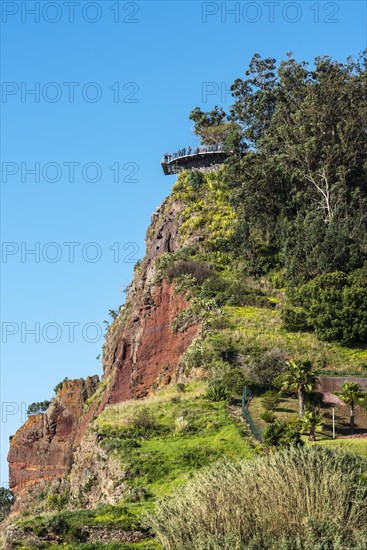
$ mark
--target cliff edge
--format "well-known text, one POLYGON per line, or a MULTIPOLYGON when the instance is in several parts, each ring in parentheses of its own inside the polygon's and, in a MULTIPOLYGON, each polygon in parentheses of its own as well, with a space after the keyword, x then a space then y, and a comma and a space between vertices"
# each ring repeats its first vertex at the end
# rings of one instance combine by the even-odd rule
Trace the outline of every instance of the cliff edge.
MULTIPOLYGON (((69 380, 64 383, 46 412, 30 417, 11 439, 8 457, 10 477, 10 487, 16 497, 14 510, 22 511, 34 494, 51 487, 58 490, 72 470, 76 454, 92 420, 109 404, 146 396, 154 388, 161 387, 169 383, 175 375, 179 359, 191 343, 197 331, 195 324, 178 332, 172 331, 172 324, 178 313, 188 306, 183 296, 174 292, 173 284, 159 278, 157 271, 157 259, 164 254, 177 251, 182 245, 178 233, 181 205, 169 198, 153 214, 146 238, 146 254, 143 260, 136 266, 132 283, 127 294, 126 303, 121 308, 113 322, 108 328, 103 349, 103 377, 99 383, 98 376, 89 377, 85 380, 69 380)), ((79 451, 77 461, 81 460, 79 451)))

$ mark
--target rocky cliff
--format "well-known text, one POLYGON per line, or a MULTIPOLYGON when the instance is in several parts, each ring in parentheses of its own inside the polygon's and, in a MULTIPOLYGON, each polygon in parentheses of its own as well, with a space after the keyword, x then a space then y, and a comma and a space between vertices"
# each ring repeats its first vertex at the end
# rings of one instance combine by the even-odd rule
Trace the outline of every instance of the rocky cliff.
POLYGON ((10 486, 16 497, 15 509, 20 509, 28 500, 29 495, 35 487, 39 490, 50 484, 58 484, 67 475, 71 468, 73 460, 73 454, 81 438, 80 423, 83 413, 86 400, 92 396, 96 390, 99 379, 97 375, 83 380, 75 380, 65 381, 50 405, 46 413, 29 417, 25 423, 11 439, 8 457, 10 474, 10 486))
MULTIPOLYGON (((154 214, 147 232, 145 257, 135 271, 125 304, 108 330, 103 351, 103 379, 98 385, 98 377, 65 382, 52 402, 46 413, 30 417, 11 440, 8 458, 10 473, 10 486, 16 497, 16 509, 21 510, 32 495, 46 486, 61 486, 69 473, 73 473, 75 487, 81 475, 99 477, 99 473, 89 471, 93 462, 93 452, 87 468, 82 448, 92 449, 91 438, 88 428, 92 420, 108 404, 146 396, 152 389, 169 383, 175 374, 180 357, 193 340, 197 329, 194 325, 178 333, 172 330, 172 323, 179 312, 186 308, 187 304, 182 295, 175 294, 173 285, 157 276, 156 260, 164 253, 176 251, 181 245, 178 233, 180 218, 180 205, 168 198, 154 214)), ((102 489, 94 503, 102 498, 102 489)), ((105 483, 102 475, 100 486, 105 483)))

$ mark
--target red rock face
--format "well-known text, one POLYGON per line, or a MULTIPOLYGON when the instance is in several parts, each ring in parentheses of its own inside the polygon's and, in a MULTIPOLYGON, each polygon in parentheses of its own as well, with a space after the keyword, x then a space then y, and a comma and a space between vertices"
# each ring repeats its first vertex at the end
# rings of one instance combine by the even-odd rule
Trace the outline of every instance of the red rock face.
POLYGON ((146 396, 154 385, 164 385, 170 383, 176 371, 180 357, 192 342, 197 330, 196 326, 189 327, 185 332, 173 332, 172 323, 178 313, 187 307, 187 302, 180 296, 174 294, 174 286, 164 281, 152 293, 152 303, 148 309, 141 309, 132 329, 121 334, 117 333, 111 344, 115 360, 112 365, 113 375, 109 391, 106 397, 106 403, 114 403, 134 398, 140 398, 146 396))
POLYGON ((25 423, 17 432, 11 441, 8 457, 10 476, 10 486, 17 499, 17 508, 21 507, 29 491, 56 480, 61 480, 70 471, 79 421, 83 410, 86 399, 92 395, 98 385, 98 375, 85 380, 73 380, 65 382, 45 414, 39 414, 29 417, 25 423))
POLYGON ((157 280, 156 260, 160 255, 177 250, 180 246, 178 235, 180 206, 166 201, 153 215, 147 239, 147 254, 142 263, 140 270, 135 276, 127 297, 125 308, 110 327, 105 341, 103 357, 104 379, 107 383, 100 400, 96 400, 86 413, 85 401, 96 389, 95 377, 85 380, 66 381, 46 413, 29 418, 12 439, 8 457, 10 473, 10 486, 16 497, 16 508, 21 510, 29 492, 37 493, 45 483, 61 482, 70 471, 73 463, 73 456, 92 418, 108 404, 146 396, 154 387, 168 384, 175 375, 180 357, 191 343, 197 331, 197 326, 192 326, 184 331, 176 332, 172 331, 172 323, 178 313, 188 306, 183 296, 175 294, 173 285, 164 280, 157 280))

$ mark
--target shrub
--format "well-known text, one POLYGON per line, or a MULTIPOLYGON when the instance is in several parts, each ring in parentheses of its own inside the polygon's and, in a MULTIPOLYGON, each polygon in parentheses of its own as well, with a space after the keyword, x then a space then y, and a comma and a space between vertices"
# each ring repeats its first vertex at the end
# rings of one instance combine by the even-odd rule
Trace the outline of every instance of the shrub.
POLYGON ((281 313, 281 318, 283 323, 283 327, 288 331, 295 332, 304 331, 309 331, 312 327, 307 320, 307 316, 305 310, 299 307, 294 307, 287 305, 282 308, 281 313))
POLYGON ((216 402, 225 401, 228 397, 229 393, 227 387, 220 381, 212 381, 208 386, 206 393, 206 398, 211 401, 216 402))
POLYGON ((367 540, 366 514, 367 510, 367 485, 360 482, 367 463, 363 458, 315 446, 269 454, 254 461, 244 461, 235 464, 228 462, 220 463, 199 473, 171 498, 165 498, 156 505, 155 513, 149 515, 148 520, 165 550, 245 550, 283 549, 294 550, 362 549, 367 540))
POLYGON ((275 422, 276 418, 275 414, 271 411, 269 410, 265 410, 261 415, 262 420, 266 421, 265 422, 270 424, 275 422))
POLYGON ((154 428, 156 424, 155 419, 152 414, 147 407, 142 407, 137 409, 134 415, 132 420, 132 424, 134 428, 141 428, 147 430, 154 428))
POLYGON ((283 371, 286 365, 286 356, 279 348, 272 348, 267 351, 258 357, 253 359, 251 363, 247 367, 245 371, 246 377, 254 384, 263 388, 269 388, 272 386, 273 382, 283 371))
POLYGON ((296 421, 290 421, 276 420, 275 422, 270 424, 264 431, 263 436, 263 441, 266 447, 271 447, 284 448, 300 446, 303 444, 301 437, 301 432, 298 420, 296 421))
POLYGON ((69 528, 69 524, 68 523, 62 516, 56 515, 46 520, 45 527, 47 531, 57 536, 60 536, 68 532, 69 528))
POLYGON ((199 190, 200 187, 203 183, 203 174, 200 170, 194 169, 190 170, 188 174, 187 179, 188 184, 192 186, 194 190, 199 190))
POLYGON ((225 276, 221 274, 215 274, 208 278, 203 282, 200 295, 204 298, 214 298, 219 305, 243 306, 248 305, 263 305, 268 307, 269 303, 265 296, 258 290, 250 288, 246 279, 240 274, 237 273, 225 276), (264 299, 264 301, 260 304, 258 299, 264 299))
POLYGON ((243 373, 240 369, 233 366, 229 366, 224 372, 221 378, 222 383, 227 389, 229 394, 233 396, 241 396, 246 385, 246 380, 243 373))
POLYGON ((270 390, 266 392, 265 392, 262 397, 262 405, 265 410, 270 412, 274 412, 277 408, 281 401, 281 399, 278 392, 274 390, 270 390))
POLYGON ((348 276, 342 272, 329 273, 317 276, 310 282, 300 287, 298 294, 298 300, 306 312, 308 323, 313 326, 319 338, 328 341, 340 341, 344 344, 367 343, 367 267, 352 273, 348 276))
POLYGON ((48 505, 51 510, 56 510, 60 511, 65 507, 68 502, 68 494, 66 493, 52 493, 54 494, 49 494, 47 497, 47 501, 48 505))
POLYGON ((27 417, 32 416, 46 411, 51 403, 51 401, 47 400, 40 402, 34 402, 29 405, 27 409, 27 417))
POLYGON ((175 424, 174 435, 176 436, 180 436, 185 434, 189 431, 190 427, 190 422, 182 416, 179 417, 175 419, 175 424))

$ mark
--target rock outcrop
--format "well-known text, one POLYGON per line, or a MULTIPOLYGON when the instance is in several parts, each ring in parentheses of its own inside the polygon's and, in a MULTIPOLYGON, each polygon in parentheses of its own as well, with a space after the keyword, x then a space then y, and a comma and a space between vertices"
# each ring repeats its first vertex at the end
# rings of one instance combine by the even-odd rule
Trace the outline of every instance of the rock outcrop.
MULTIPOLYGON (((10 470, 10 486, 16 497, 16 509, 22 509, 27 501, 27 495, 38 492, 43 485, 61 483, 70 472, 75 461, 74 478, 77 484, 78 468, 83 478, 83 448, 88 448, 88 427, 93 419, 108 404, 145 396, 154 389, 169 383, 175 375, 180 356, 185 352, 196 334, 198 327, 192 326, 180 332, 172 331, 172 323, 178 313, 188 306, 184 296, 175 293, 173 284, 158 278, 156 260, 164 253, 175 252, 181 245, 178 233, 180 219, 180 205, 168 198, 153 215, 147 234, 146 244, 147 252, 145 257, 137 268, 124 305, 108 330, 103 350, 103 378, 98 388, 96 377, 65 382, 46 413, 30 417, 11 440, 8 458, 10 470)), ((95 479, 103 482, 104 477, 94 470, 90 474, 95 479)), ((95 494, 102 494, 95 488, 95 494)))
POLYGON ((40 490, 48 484, 60 482, 70 470, 75 449, 80 440, 78 436, 79 420, 82 416, 86 400, 91 397, 96 390, 99 379, 98 375, 85 379, 65 381, 50 405, 46 413, 42 413, 29 417, 25 423, 11 439, 8 457, 10 473, 10 486, 16 497, 16 508, 19 509, 28 499, 28 495, 35 489, 40 490))

